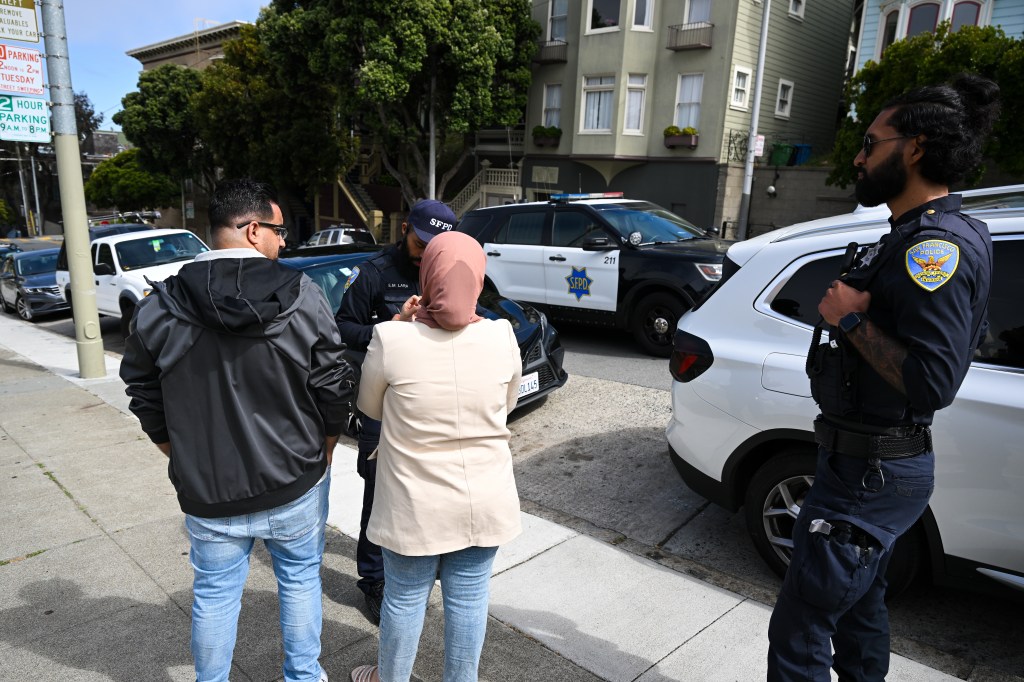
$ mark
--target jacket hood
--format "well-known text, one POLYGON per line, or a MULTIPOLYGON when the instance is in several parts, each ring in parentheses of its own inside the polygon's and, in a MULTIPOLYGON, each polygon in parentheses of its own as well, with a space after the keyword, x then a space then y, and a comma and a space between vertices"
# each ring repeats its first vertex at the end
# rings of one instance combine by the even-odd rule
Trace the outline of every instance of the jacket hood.
POLYGON ((154 282, 154 294, 159 295, 172 315, 187 322, 204 327, 216 332, 255 337, 271 336, 278 333, 292 313, 297 309, 301 286, 302 274, 265 258, 218 258, 189 263, 180 269, 178 275, 162 282, 154 282))

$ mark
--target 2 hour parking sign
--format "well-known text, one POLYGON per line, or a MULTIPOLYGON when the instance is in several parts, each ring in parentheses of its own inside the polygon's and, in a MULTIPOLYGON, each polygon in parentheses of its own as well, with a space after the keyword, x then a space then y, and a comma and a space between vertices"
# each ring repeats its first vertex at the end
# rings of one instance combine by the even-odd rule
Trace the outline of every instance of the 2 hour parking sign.
POLYGON ((10 141, 41 142, 47 142, 51 141, 50 126, 50 114, 46 100, 4 95, 0 95, 0 139, 10 141))

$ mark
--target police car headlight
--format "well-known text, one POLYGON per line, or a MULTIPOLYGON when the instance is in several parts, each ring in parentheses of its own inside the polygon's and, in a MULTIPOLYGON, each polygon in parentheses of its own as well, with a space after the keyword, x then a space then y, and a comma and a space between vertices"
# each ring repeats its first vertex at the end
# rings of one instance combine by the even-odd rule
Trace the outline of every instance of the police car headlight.
POLYGON ((715 264, 696 264, 697 269, 704 278, 710 281, 719 281, 722 276, 722 264, 719 263, 715 264))

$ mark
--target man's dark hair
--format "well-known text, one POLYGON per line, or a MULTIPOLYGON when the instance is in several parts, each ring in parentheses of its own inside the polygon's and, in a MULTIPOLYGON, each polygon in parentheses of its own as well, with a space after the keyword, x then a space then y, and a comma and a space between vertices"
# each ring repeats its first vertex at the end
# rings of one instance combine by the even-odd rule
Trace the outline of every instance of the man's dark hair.
POLYGON ((980 165, 985 140, 999 113, 999 86, 991 80, 972 74, 961 74, 948 84, 921 87, 897 96, 884 105, 883 109, 896 108, 887 122, 902 134, 909 136, 923 135, 924 154, 920 167, 921 175, 929 181, 947 186, 955 184, 980 165))
POLYGON ((213 229, 229 227, 234 228, 238 223, 256 219, 269 220, 273 215, 273 204, 279 204, 276 193, 270 185, 247 178, 220 181, 210 200, 208 212, 210 224, 213 229))

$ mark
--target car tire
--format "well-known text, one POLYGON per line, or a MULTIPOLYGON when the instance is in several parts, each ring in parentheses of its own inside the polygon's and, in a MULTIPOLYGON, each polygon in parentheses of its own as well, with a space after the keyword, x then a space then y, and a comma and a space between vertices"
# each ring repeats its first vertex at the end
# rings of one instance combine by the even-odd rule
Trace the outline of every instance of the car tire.
MULTIPOLYGON (((817 459, 813 452, 793 449, 783 451, 763 464, 752 478, 745 495, 745 515, 748 531, 756 550, 774 572, 783 577, 789 564, 792 548, 792 530, 802 503, 813 482, 817 459)), ((922 566, 922 558, 925 548, 921 528, 917 524, 897 540, 886 572, 887 588, 887 599, 902 593, 911 585, 922 566)))
POLYGON ((672 350, 674 337, 678 320, 688 307, 680 296, 664 292, 658 292, 640 298, 633 315, 632 332, 637 343, 645 353, 658 357, 670 357, 672 350))
POLYGON ((134 302, 128 301, 122 301, 120 305, 121 314, 120 323, 120 330, 123 338, 127 339, 131 332, 131 322, 138 306, 134 302))
POLYGON ((34 321, 34 315, 30 304, 20 295, 16 298, 15 305, 15 309, 20 318, 27 321, 34 321))

